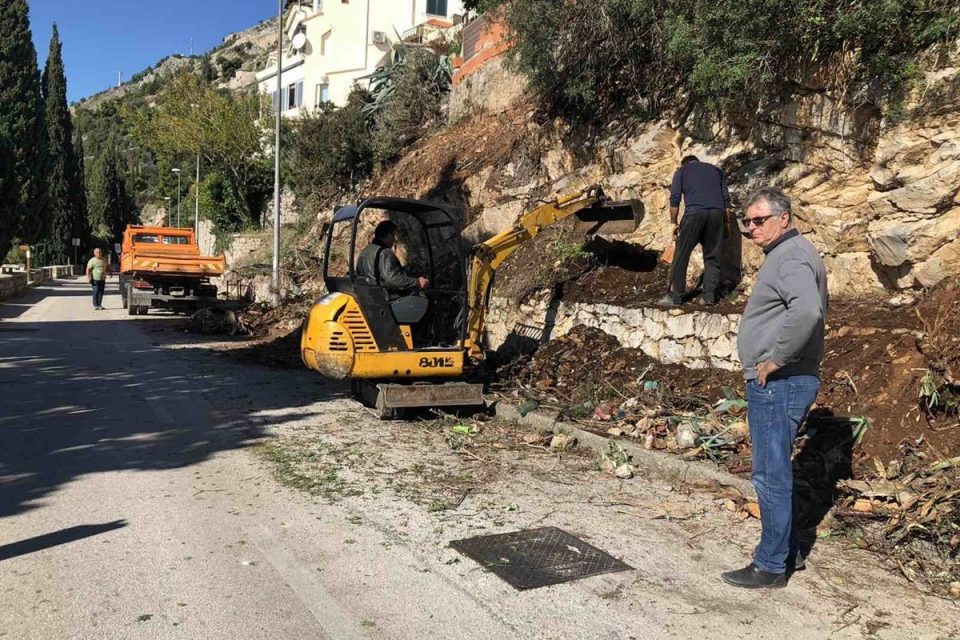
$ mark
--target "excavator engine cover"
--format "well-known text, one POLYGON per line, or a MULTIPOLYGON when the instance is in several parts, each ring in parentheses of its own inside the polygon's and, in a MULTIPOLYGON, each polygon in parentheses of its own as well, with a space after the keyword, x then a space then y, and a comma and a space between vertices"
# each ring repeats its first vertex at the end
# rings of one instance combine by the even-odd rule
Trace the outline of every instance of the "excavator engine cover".
POLYGON ((607 202, 582 209, 574 214, 576 218, 576 229, 577 233, 589 235, 598 235, 627 234, 635 231, 644 217, 644 208, 641 200, 631 200, 619 202, 607 202))

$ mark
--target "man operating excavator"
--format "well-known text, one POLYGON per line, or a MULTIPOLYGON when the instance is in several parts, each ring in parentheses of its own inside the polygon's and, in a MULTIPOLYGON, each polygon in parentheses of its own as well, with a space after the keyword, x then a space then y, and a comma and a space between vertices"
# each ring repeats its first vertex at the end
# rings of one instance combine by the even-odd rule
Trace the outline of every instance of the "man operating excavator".
POLYGON ((397 226, 394 222, 387 220, 381 222, 376 226, 372 242, 362 250, 358 259, 357 268, 358 275, 365 279, 368 283, 382 286, 392 298, 417 289, 426 289, 430 281, 424 277, 415 278, 406 274, 393 249, 396 242, 397 226))

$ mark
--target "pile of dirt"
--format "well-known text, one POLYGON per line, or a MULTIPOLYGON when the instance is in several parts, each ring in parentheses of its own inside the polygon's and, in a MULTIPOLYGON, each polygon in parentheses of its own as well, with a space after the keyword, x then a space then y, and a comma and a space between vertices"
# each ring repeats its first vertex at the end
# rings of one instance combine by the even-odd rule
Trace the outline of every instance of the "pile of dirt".
POLYGON ((593 414, 596 407, 602 404, 619 404, 645 393, 654 393, 650 398, 679 411, 699 409, 723 396, 723 388, 740 384, 741 376, 735 372, 712 370, 694 370, 678 365, 666 365, 646 355, 640 350, 621 347, 615 338, 596 328, 577 326, 569 333, 548 343, 530 357, 520 358, 497 371, 503 387, 520 391, 523 396, 545 403, 553 403, 575 418, 593 414))
POLYGON ((862 462, 874 457, 884 463, 902 456, 903 447, 921 446, 933 460, 960 455, 960 431, 952 427, 959 422, 955 412, 938 413, 925 411, 921 402, 921 389, 925 377, 932 376, 943 398, 951 392, 944 373, 956 359, 960 350, 956 336, 956 289, 941 287, 929 293, 918 303, 909 296, 833 303, 829 314, 822 384, 818 404, 839 415, 865 418, 867 428, 859 454, 862 462))
POLYGON ((931 370, 945 382, 952 385, 960 384, 960 279, 945 282, 933 289, 917 307, 917 315, 923 325, 924 335, 920 343, 920 348, 931 370))
POLYGON ((303 367, 300 357, 300 327, 310 308, 310 303, 304 299, 274 308, 264 305, 253 305, 237 313, 212 310, 202 314, 198 312, 182 329, 207 335, 218 334, 243 337, 217 344, 215 348, 243 362, 285 369, 298 369, 303 367))
MULTIPOLYGON (((585 238, 575 232, 573 220, 569 220, 545 230, 534 241, 523 245, 498 270, 495 292, 498 296, 523 302, 539 291, 552 290, 563 301, 593 304, 608 304, 631 308, 654 305, 667 293, 670 277, 670 265, 659 261, 660 253, 621 241, 601 237, 585 238)), ((711 313, 741 313, 746 299, 737 292, 729 292, 719 305, 708 307, 711 313)), ((700 294, 699 288, 687 292, 690 300, 700 294)))
POLYGON ((486 167, 515 167, 510 180, 491 171, 490 180, 498 180, 497 187, 501 189, 528 184, 539 168, 539 137, 535 127, 528 126, 533 112, 533 105, 520 101, 499 115, 481 114, 466 118, 416 143, 410 152, 383 174, 376 177, 363 187, 365 193, 420 198, 445 202, 465 208, 463 226, 467 226, 479 215, 481 208, 467 206, 472 200, 465 182, 486 167))

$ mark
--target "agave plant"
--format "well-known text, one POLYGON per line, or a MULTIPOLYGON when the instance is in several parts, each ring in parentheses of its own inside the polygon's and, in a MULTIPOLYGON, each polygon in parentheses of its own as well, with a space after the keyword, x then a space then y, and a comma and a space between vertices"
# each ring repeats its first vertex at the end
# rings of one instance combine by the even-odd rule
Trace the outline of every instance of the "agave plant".
POLYGON ((395 91, 395 79, 411 65, 415 63, 413 59, 415 52, 425 52, 435 57, 435 65, 430 72, 430 81, 436 90, 441 93, 448 91, 452 83, 453 69, 451 57, 438 54, 431 49, 402 42, 398 42, 394 47, 390 60, 385 64, 379 67, 371 74, 359 80, 369 79, 369 89, 372 99, 362 110, 367 117, 374 118, 380 113, 395 91))

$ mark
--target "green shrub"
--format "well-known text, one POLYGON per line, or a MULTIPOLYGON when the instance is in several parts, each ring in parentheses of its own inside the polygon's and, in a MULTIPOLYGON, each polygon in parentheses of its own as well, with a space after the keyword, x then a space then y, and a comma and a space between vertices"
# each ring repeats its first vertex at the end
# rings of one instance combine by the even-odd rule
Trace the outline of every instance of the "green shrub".
POLYGON ((231 79, 242 66, 242 60, 237 57, 229 57, 224 55, 217 58, 217 63, 220 69, 221 77, 225 80, 231 79))
POLYGON ((374 162, 370 127, 362 109, 370 100, 369 94, 361 90, 354 90, 344 107, 338 108, 329 103, 305 116, 295 123, 287 146, 287 170, 292 188, 300 203, 307 211, 315 213, 317 209, 341 193, 352 190, 359 181, 371 174, 374 162))
POLYGON ((812 67, 836 61, 840 55, 854 54, 854 63, 838 82, 851 100, 878 101, 902 85, 917 54, 936 43, 950 40, 960 35, 960 10, 954 0, 741 0, 514 0, 483 0, 480 8, 491 10, 502 6, 516 44, 509 55, 513 64, 528 75, 533 86, 557 112, 582 120, 603 120, 625 111, 649 117, 680 104, 685 96, 704 107, 757 106, 781 93, 783 88, 812 67))
POLYGON ((425 134, 431 125, 435 125, 441 120, 443 99, 450 86, 451 75, 447 59, 431 49, 402 48, 397 51, 395 60, 376 75, 371 82, 373 101, 366 110, 374 120, 373 148, 376 162, 384 164, 394 161, 406 148, 425 134))

